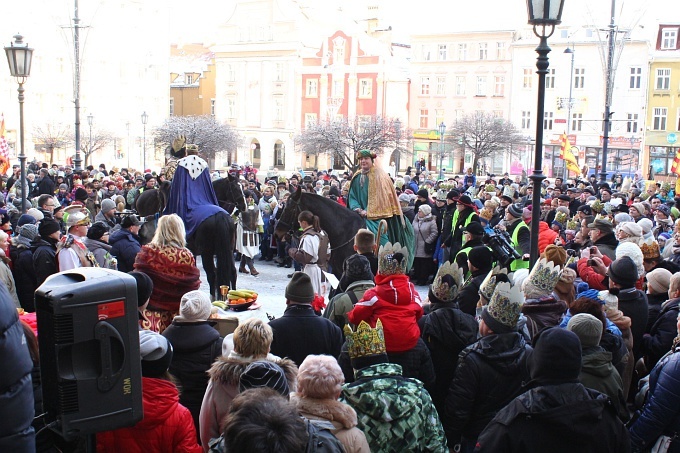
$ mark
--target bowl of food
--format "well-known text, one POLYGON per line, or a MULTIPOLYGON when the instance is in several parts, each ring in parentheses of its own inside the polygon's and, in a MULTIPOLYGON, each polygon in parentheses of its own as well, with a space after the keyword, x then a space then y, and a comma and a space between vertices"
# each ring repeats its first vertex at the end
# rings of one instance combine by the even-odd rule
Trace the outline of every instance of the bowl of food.
POLYGON ((227 303, 227 308, 228 308, 234 311, 245 311, 255 303, 255 300, 248 301, 244 300, 240 303, 240 299, 238 300, 230 300, 228 304, 227 303))

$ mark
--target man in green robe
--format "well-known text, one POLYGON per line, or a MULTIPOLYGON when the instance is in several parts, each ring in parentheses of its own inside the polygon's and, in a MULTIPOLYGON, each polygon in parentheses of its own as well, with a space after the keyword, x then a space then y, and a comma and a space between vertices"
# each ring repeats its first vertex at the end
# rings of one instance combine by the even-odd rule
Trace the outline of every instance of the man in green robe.
POLYGON ((356 154, 360 164, 360 169, 351 180, 348 196, 348 208, 356 212, 366 219, 366 227, 377 236, 378 229, 380 221, 384 219, 387 223, 387 232, 380 237, 380 245, 398 242, 409 250, 409 260, 407 269, 411 268, 415 251, 415 242, 413 229, 411 224, 403 215, 391 178, 381 169, 374 166, 375 153, 369 150, 361 150, 356 154))

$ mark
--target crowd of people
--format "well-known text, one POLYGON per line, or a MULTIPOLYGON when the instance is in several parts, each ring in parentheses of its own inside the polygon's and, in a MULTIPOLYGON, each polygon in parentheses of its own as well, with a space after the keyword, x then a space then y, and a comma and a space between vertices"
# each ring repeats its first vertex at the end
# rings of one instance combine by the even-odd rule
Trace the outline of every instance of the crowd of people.
POLYGON ((45 431, 35 415, 42 410, 36 332, 20 320, 18 309, 35 312, 33 294, 50 274, 84 266, 100 266, 128 273, 137 283, 144 419, 135 425, 97 434, 99 451, 258 451, 433 452, 644 451, 661 446, 680 452, 676 434, 680 428, 680 265, 680 200, 668 184, 617 178, 604 184, 594 178, 546 181, 536 188, 520 178, 466 175, 436 181, 424 170, 391 177, 374 167, 375 154, 364 150, 356 157, 361 164, 356 174, 323 171, 282 176, 272 172, 263 177, 250 165, 230 169, 242 181, 247 210, 235 213, 239 272, 258 276, 254 261, 271 261, 294 270, 281 300, 287 305, 282 317, 267 322, 250 318, 224 339, 210 324, 211 296, 198 290, 200 274, 186 243, 185 223, 176 215, 163 215, 149 243, 139 238, 143 220, 133 214, 137 195, 163 181, 166 175, 91 168, 77 175, 68 167, 34 164, 23 192, 15 171, 5 182, 5 203, 2 209, 0 310, 7 337, 0 354, 18 366, 3 388, 17 385, 24 411, 13 418, 0 442, 2 451, 67 451, 74 446, 45 431), (337 287, 331 289, 321 270, 327 270, 330 244, 314 211, 298 213, 299 231, 280 238, 273 232, 290 197, 298 190, 323 196, 367 219, 353 239, 355 253, 345 260, 337 287), (540 259, 531 266, 528 258, 532 235, 538 235, 540 259), (488 241, 492 235, 503 237, 513 252, 508 256, 488 241), (389 232, 378 240, 377 223, 386 218, 389 232), (530 231, 531 216, 540 215, 539 231, 530 231), (540 191, 541 206, 533 206, 533 190, 540 191), (22 194, 32 207, 22 214, 22 194), (427 296, 423 299, 415 286, 426 286, 427 296))

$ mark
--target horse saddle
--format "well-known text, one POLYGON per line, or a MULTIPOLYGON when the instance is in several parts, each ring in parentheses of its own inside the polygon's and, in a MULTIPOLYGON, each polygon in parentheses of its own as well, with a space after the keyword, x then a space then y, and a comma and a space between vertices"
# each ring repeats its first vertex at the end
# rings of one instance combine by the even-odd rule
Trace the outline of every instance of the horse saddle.
POLYGON ((255 231, 257 230, 258 215, 259 213, 257 209, 251 209, 249 208, 242 212, 241 213, 241 219, 244 230, 255 231))

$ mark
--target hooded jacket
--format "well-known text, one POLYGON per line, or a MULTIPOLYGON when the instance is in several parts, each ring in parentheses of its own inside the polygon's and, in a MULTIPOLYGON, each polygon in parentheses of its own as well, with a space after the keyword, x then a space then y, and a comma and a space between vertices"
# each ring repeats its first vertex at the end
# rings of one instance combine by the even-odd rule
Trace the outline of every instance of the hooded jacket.
POLYGON ((541 330, 546 327, 553 327, 559 325, 567 310, 567 306, 564 301, 558 300, 551 296, 539 299, 528 299, 522 306, 521 312, 527 317, 527 327, 532 338, 541 330))
POLYGON ((348 319, 352 324, 357 325, 362 321, 366 321, 374 329, 377 319, 381 320, 384 331, 387 352, 404 352, 414 347, 421 333, 416 322, 423 314, 420 295, 405 274, 385 275, 378 274, 375 278, 376 287, 366 291, 362 300, 355 305, 353 310, 348 313, 348 319))
POLYGON ((677 335, 677 320, 680 309, 680 298, 669 300, 663 304, 660 312, 649 333, 644 334, 642 338, 642 351, 647 369, 651 370, 661 357, 671 349, 674 339, 677 335))
POLYGON ((202 451, 196 440, 196 434, 192 418, 189 410, 180 404, 178 391, 174 384, 163 379, 142 377, 142 393, 144 418, 134 426, 101 433, 97 433, 97 451, 103 453, 126 453, 167 452, 198 453, 202 451))
POLYGON ((364 368, 356 372, 356 382, 344 385, 341 394, 341 401, 347 403, 356 411, 358 418, 358 428, 364 432, 372 452, 435 452, 444 453, 448 452, 445 435, 437 413, 430 397, 419 380, 402 377, 400 365, 388 363, 381 363, 364 368))
POLYGON ((594 348, 589 348, 583 351, 582 360, 582 368, 579 376, 579 380, 585 387, 596 390, 609 396, 617 409, 620 418, 625 421, 629 418, 626 407, 626 398, 623 392, 623 382, 621 376, 612 364, 612 353, 605 350, 599 346, 594 348))
POLYGON ((139 237, 131 233, 131 231, 127 229, 122 229, 110 235, 109 242, 111 245, 110 253, 118 259, 118 270, 122 272, 129 272, 134 270, 135 259, 141 248, 139 237))
POLYGON ((545 221, 539 221, 539 235, 538 242, 539 254, 543 252, 548 245, 554 244, 555 240, 558 236, 558 233, 550 228, 550 226, 545 221))

